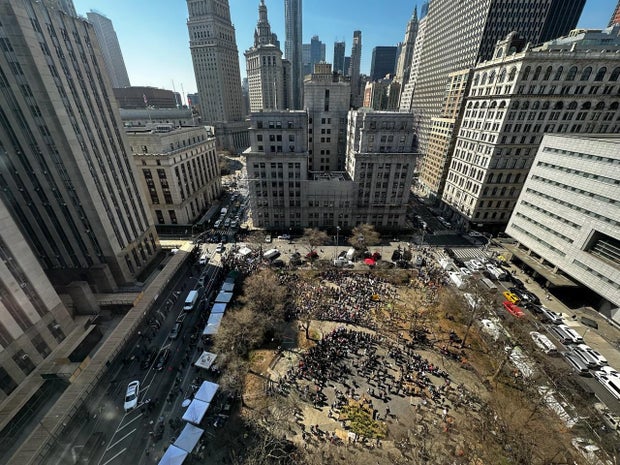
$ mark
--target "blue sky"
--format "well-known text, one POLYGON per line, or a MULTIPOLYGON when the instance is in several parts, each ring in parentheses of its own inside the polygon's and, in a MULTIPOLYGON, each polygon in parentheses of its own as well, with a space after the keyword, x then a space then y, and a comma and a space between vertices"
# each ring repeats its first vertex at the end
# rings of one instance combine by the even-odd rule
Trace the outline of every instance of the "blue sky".
MULTIPOLYGON (((144 85, 172 89, 173 83, 177 91, 196 92, 196 87, 188 42, 186 1, 180 0, 73 0, 78 13, 85 16, 87 11, 96 10, 111 19, 116 30, 132 85, 144 85)), ((350 55, 351 39, 354 30, 361 29, 363 41, 362 72, 369 73, 373 47, 380 45, 395 45, 404 38, 405 28, 415 5, 422 5, 422 0, 391 0, 388 7, 381 7, 386 4, 375 0, 303 0, 303 41, 308 44, 312 35, 318 35, 326 45, 326 60, 332 62, 334 40, 345 41, 347 45, 346 54, 350 55)), ((242 78, 246 74, 243 52, 253 44, 253 35, 258 15, 259 0, 229 0, 241 63, 240 67, 242 78)), ((616 4, 616 0, 588 0, 578 26, 589 28, 605 28, 616 4)), ((284 47, 284 0, 266 0, 271 25, 284 47)))

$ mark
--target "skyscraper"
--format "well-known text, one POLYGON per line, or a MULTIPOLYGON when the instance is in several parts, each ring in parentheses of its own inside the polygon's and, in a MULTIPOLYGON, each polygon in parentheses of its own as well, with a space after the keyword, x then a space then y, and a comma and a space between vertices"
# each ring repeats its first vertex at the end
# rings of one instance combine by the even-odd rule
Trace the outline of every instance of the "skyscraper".
POLYGON ((347 70, 345 70, 345 50, 346 46, 345 42, 334 42, 333 68, 333 71, 340 73, 342 75, 347 75, 347 70))
POLYGON ((612 26, 613 24, 620 23, 620 0, 619 0, 617 5, 610 19, 609 26, 612 26))
POLYGON ((350 73, 351 81, 351 105, 354 109, 360 107, 362 103, 362 92, 360 80, 361 52, 362 54, 362 32, 358 30, 353 32, 353 41, 352 45, 350 73))
POLYGON ((303 102, 303 80, 302 57, 302 0, 284 0, 285 10, 285 54, 286 58, 291 64, 292 104, 291 109, 301 109, 303 102))
POLYGON ((130 83, 122 53, 118 39, 111 20, 99 13, 92 11, 87 13, 87 17, 93 26, 97 37, 107 70, 111 80, 113 88, 118 88, 129 87, 130 83))
POLYGON ((92 288, 101 291, 110 291, 121 285, 134 282, 158 251, 157 236, 141 190, 138 186, 128 144, 121 131, 122 124, 93 27, 85 20, 67 15, 40 3, 9 0, 0 3, 0 17, 8 18, 0 32, 4 51, 0 55, 1 82, 0 111, 0 195, 53 284, 67 285, 74 281, 88 281, 92 288))
POLYGON ((397 55, 397 46, 378 46, 373 48, 371 66, 370 80, 375 81, 383 78, 388 74, 394 74, 395 70, 397 55))
POLYGON ((267 14, 267 8, 263 0, 259 6, 259 17, 254 36, 254 46, 245 52, 247 75, 249 87, 250 111, 255 112, 263 110, 285 109, 285 95, 282 56, 282 52, 274 43, 274 34, 272 34, 267 14))
POLYGON ((321 41, 317 35, 316 35, 311 38, 310 44, 302 44, 303 72, 304 77, 314 72, 314 65, 320 62, 324 62, 326 58, 326 45, 321 41))
POLYGON ((412 104, 412 109, 419 119, 420 152, 425 153, 430 127, 430 119, 441 112, 443 95, 450 72, 473 67, 476 63, 489 59, 498 40, 503 39, 510 31, 518 31, 526 40, 535 44, 549 40, 566 34, 575 27, 586 0, 479 0, 464 2, 457 0, 433 0, 428 11, 426 30, 419 71, 412 104), (534 21, 525 20, 530 17, 538 19, 534 21))
POLYGON ((407 83, 409 79, 418 28, 418 24, 417 7, 416 7, 412 16, 407 25, 406 32, 397 61, 395 76, 395 80, 403 86, 407 83))
POLYGON ((190 47, 198 91, 201 103, 200 108, 204 124, 215 126, 218 146, 221 149, 236 151, 244 150, 250 143, 246 125, 243 121, 241 80, 235 30, 231 22, 229 0, 187 0, 189 16, 187 23, 190 40, 190 47))

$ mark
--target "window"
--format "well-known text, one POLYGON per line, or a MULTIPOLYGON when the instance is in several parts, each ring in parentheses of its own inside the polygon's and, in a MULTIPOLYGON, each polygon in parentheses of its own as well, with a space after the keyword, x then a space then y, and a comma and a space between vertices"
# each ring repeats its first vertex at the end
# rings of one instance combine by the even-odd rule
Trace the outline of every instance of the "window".
POLYGON ((594 80, 597 81, 603 81, 604 79, 604 77, 607 71, 607 68, 605 67, 601 67, 597 72, 597 73, 594 80))
POLYGON ((581 81, 585 81, 589 80, 590 77, 592 72, 592 67, 588 66, 583 71, 580 79, 581 81))
POLYGON ((541 70, 542 72, 542 68, 543 67, 540 66, 536 67, 533 78, 533 80, 538 80, 540 76, 541 70))
POLYGON ((551 76, 552 70, 553 70, 551 66, 547 67, 547 68, 543 77, 543 80, 549 80, 551 76))
POLYGON ((531 71, 531 67, 529 66, 528 66, 524 69, 522 77, 523 80, 527 80, 531 71))
POLYGON ((617 81, 620 75, 620 67, 616 67, 611 74, 610 78, 609 80, 613 82, 617 81))
POLYGON ((4 368, 0 367, 0 389, 8 396, 16 389, 17 385, 16 383, 4 368))
POLYGON ((576 66, 574 66, 569 69, 569 70, 566 77, 566 80, 571 81, 575 79, 576 75, 578 70, 576 66))

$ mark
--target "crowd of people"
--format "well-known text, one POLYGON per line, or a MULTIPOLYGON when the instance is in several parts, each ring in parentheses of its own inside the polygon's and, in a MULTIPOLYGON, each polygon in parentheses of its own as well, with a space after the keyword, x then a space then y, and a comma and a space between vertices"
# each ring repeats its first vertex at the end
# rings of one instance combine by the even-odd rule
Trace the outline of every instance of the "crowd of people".
POLYGON ((376 328, 375 315, 377 310, 396 297, 396 288, 371 273, 358 273, 339 270, 335 271, 330 270, 322 273, 319 282, 305 280, 294 274, 283 275, 281 279, 283 283, 288 285, 292 295, 291 306, 287 309, 290 317, 308 317, 318 320, 341 322, 372 328, 376 328))

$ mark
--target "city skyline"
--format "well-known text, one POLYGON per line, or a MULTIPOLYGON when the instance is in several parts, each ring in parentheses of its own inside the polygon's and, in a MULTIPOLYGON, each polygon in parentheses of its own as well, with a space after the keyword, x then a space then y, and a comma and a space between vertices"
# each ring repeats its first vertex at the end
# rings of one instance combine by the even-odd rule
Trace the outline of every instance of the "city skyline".
MULTIPOLYGON (((117 33, 131 82, 135 85, 149 86, 172 89, 185 94, 197 92, 189 46, 186 22, 188 15, 186 3, 182 2, 172 6, 166 0, 153 0, 147 9, 138 2, 116 2, 112 5, 108 0, 74 0, 77 12, 82 16, 92 9, 111 19, 117 33)), ((370 0, 361 0, 357 8, 352 10, 345 4, 317 0, 303 4, 303 43, 309 43, 312 36, 317 35, 327 46, 327 62, 332 62, 334 41, 346 41, 345 55, 350 56, 353 30, 362 30, 364 41, 361 64, 361 72, 367 75, 370 71, 372 50, 375 46, 394 45, 403 40, 407 24, 415 6, 420 10, 423 0, 406 1, 398 0, 390 4, 390 9, 380 9, 375 11, 370 0), (381 24, 381 28, 373 27, 368 18, 381 24), (366 14, 370 8, 374 10, 372 15, 366 14), (327 18, 325 11, 334 12, 327 18)), ((246 76, 245 59, 242 52, 252 45, 256 21, 255 11, 259 1, 249 10, 246 0, 230 0, 231 16, 236 32, 242 78, 246 76)), ((577 27, 594 28, 605 28, 616 5, 616 0, 588 0, 577 27)), ((273 32, 277 34, 280 41, 284 44, 284 1, 266 0, 273 32)))

